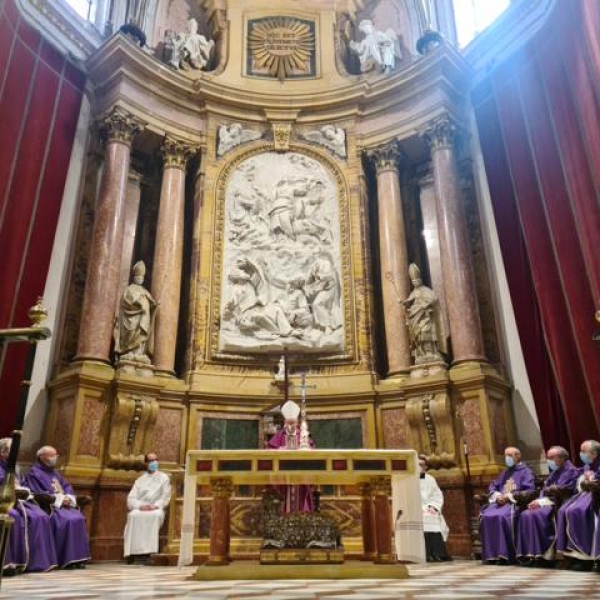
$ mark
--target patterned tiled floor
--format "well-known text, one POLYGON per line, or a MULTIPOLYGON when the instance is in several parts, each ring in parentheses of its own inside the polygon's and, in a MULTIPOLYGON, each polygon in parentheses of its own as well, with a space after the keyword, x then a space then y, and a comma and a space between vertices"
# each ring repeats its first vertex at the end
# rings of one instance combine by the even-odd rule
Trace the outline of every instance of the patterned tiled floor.
POLYGON ((539 600, 576 599, 600 600, 600 574, 541 570, 516 567, 492 567, 466 561, 459 561, 450 564, 409 567, 411 579, 399 580, 314 580, 199 582, 188 579, 195 568, 127 566, 123 564, 107 563, 88 566, 85 571, 69 571, 24 575, 3 580, 0 599, 25 600, 177 600, 403 600, 445 600, 501 598, 515 600, 539 600))

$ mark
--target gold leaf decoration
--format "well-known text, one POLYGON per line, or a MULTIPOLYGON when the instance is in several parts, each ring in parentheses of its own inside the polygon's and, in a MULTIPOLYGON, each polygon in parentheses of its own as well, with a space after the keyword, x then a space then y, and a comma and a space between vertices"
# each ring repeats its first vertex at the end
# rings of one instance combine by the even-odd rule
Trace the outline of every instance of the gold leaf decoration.
POLYGON ((249 22, 248 49, 252 59, 254 70, 263 72, 267 76, 276 77, 282 82, 287 77, 307 75, 313 74, 311 62, 315 49, 315 35, 308 22, 291 17, 272 17, 249 22))

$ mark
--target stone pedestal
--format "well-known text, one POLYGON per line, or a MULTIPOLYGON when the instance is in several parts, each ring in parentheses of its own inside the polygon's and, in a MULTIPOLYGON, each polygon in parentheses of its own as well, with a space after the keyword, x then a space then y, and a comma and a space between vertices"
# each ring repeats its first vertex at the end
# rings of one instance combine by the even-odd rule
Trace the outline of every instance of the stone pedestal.
POLYGON ((125 211, 132 137, 141 129, 139 122, 126 112, 117 108, 100 123, 101 130, 106 136, 105 158, 96 210, 91 248, 85 289, 76 360, 90 359, 108 362, 113 330, 114 314, 120 287, 121 273, 121 258, 124 233, 125 211))

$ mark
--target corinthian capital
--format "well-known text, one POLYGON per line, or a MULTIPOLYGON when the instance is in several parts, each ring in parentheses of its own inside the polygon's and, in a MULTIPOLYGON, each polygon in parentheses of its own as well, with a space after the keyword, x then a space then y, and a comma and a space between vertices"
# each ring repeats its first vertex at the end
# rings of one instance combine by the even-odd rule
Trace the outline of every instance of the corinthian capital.
POLYGON ((130 144, 135 136, 143 129, 143 124, 135 117, 130 113, 119 107, 115 107, 109 114, 100 120, 99 126, 102 136, 106 142, 118 141, 130 144))
POLYGON ((400 147, 399 141, 395 139, 376 148, 366 150, 365 153, 366 157, 374 163, 377 171, 378 172, 391 169, 397 170, 401 159, 403 158, 404 154, 400 147))
POLYGON ((421 131, 421 135, 430 145, 431 151, 447 147, 452 147, 459 132, 459 128, 454 120, 446 113, 432 121, 421 131))
POLYGON ((214 497, 224 498, 228 498, 232 495, 234 488, 231 478, 224 477, 226 478, 215 478, 211 479, 210 484, 211 488, 211 492, 214 497))
POLYGON ((164 160, 164 168, 180 168, 185 170, 186 165, 189 158, 196 153, 196 149, 190 145, 182 141, 170 137, 166 137, 162 145, 160 150, 164 160))

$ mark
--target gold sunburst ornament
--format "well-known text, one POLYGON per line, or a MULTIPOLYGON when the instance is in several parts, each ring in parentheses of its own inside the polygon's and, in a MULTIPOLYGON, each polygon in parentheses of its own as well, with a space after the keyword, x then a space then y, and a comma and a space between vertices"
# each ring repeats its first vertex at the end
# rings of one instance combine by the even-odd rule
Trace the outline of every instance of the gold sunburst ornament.
POLYGON ((248 47, 252 63, 250 70, 251 74, 275 77, 282 81, 287 77, 304 77, 314 75, 314 58, 315 46, 314 23, 291 17, 272 17, 249 21, 248 47))

